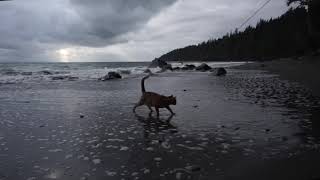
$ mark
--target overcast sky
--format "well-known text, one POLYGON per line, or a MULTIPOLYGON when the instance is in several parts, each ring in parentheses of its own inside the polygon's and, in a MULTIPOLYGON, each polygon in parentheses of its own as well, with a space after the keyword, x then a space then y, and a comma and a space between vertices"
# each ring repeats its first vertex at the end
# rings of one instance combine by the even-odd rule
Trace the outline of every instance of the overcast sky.
MULTIPOLYGON (((62 62, 85 61, 149 61, 171 50, 221 36, 241 25, 241 23, 265 2, 265 0, 47 0, 14 0, 0 2, 0 61, 55 61, 62 62)), ((261 18, 267 19, 281 15, 287 10, 285 0, 272 0, 249 24, 253 25, 261 18)))

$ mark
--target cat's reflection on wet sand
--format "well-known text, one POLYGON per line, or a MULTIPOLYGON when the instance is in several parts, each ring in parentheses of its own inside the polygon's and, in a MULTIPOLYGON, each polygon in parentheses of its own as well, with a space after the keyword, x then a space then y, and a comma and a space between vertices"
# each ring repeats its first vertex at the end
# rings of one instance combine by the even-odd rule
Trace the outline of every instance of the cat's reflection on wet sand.
POLYGON ((135 115, 137 119, 141 124, 143 126, 144 132, 144 136, 145 140, 150 141, 154 140, 165 141, 165 136, 169 134, 173 134, 178 132, 177 127, 172 124, 171 121, 174 116, 172 115, 168 116, 167 118, 153 117, 151 113, 148 114, 150 115, 143 117, 145 116, 143 116, 136 114, 135 115))

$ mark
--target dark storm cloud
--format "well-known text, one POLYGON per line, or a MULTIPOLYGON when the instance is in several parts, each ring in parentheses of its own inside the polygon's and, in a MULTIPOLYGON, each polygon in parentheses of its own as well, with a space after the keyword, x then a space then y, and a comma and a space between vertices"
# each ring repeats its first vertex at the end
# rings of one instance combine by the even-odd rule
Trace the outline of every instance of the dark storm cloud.
POLYGON ((4 49, 8 49, 11 51, 6 51, 6 55, 10 52, 15 55, 20 54, 22 58, 26 50, 33 50, 27 54, 40 53, 36 50, 42 50, 44 46, 76 46, 101 47, 116 43, 128 41, 120 36, 126 33, 137 30, 162 9, 171 5, 175 0, 78 0, 53 0, 49 1, 35 0, 16 0, 14 1, 0 2, 0 15, 1 19, 0 32, 0 53, 3 53, 4 49))

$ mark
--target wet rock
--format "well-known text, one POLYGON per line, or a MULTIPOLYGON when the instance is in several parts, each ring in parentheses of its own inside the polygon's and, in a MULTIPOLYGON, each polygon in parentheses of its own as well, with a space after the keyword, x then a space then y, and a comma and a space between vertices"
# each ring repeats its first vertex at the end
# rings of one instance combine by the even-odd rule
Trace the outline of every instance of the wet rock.
POLYGON ((152 71, 150 69, 146 69, 144 72, 144 73, 151 74, 152 74, 152 71))
POLYGON ((209 71, 212 72, 212 75, 217 76, 225 76, 227 73, 226 69, 221 67, 219 68, 215 68, 209 71))
POLYGON ((149 68, 154 68, 158 67, 162 69, 162 73, 163 72, 167 70, 171 70, 171 71, 173 70, 172 65, 163 60, 156 58, 157 59, 153 60, 149 66, 149 68))
POLYGON ((196 71, 199 71, 204 72, 212 69, 210 66, 205 63, 202 64, 194 69, 198 70, 196 71))
POLYGON ((122 77, 119 73, 115 72, 107 72, 109 73, 105 76, 101 78, 98 79, 102 81, 117 79, 121 79, 122 77))
POLYGON ((171 69, 174 71, 178 71, 182 69, 179 67, 175 67, 171 69))
POLYGON ((167 70, 171 70, 172 72, 173 69, 171 64, 168 64, 160 68, 165 71, 167 70))
POLYGON ((158 67, 163 68, 161 67, 165 66, 169 64, 163 60, 157 58, 153 60, 149 66, 149 68, 154 68, 158 67))
POLYGON ((192 64, 186 64, 185 66, 180 69, 185 70, 192 70, 196 69, 196 66, 192 64))

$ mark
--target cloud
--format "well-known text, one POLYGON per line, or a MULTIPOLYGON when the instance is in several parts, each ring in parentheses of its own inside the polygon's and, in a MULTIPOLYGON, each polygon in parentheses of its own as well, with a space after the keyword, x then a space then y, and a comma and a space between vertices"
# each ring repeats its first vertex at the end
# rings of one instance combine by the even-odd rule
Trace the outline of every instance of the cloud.
MULTIPOLYGON (((211 38, 217 38, 222 36, 229 32, 233 31, 238 27, 264 3, 263 1, 258 2, 254 0, 238 1, 230 0, 179 0, 170 7, 165 9, 155 16, 150 19, 144 26, 136 31, 130 32, 125 34, 125 38, 130 40, 127 42, 110 45, 98 51, 92 49, 91 58, 98 54, 108 57, 110 54, 118 60, 123 61, 149 61, 171 50, 193 44, 196 44, 211 38), (117 52, 122 52, 119 53, 117 57, 117 52)), ((284 13, 288 9, 284 1, 271 1, 257 16, 250 21, 247 25, 255 25, 260 18, 267 19, 278 16, 284 13)))
POLYGON ((72 46, 97 47, 107 46, 116 43, 129 41, 119 37, 123 34, 132 31, 134 31, 144 25, 151 17, 155 15, 162 9, 172 4, 176 0, 165 0, 163 1, 153 0, 56 0, 45 1, 39 0, 29 0, 27 1, 19 0, 3 2, 0 5, 0 15, 1 19, 0 34, 0 58, 5 61, 11 58, 32 59, 36 53, 43 55, 45 47, 54 49, 72 46), (13 57, 9 57, 11 53, 13 57))
MULTIPOLYGON (((73 61, 148 61, 173 49, 196 43, 221 36, 237 27, 264 2, 258 2, 254 0, 237 1, 231 0, 114 0, 52 0, 48 1, 36 0, 16 0, 0 2, 0 61, 57 61, 59 57, 56 52, 60 49, 67 49, 72 53, 73 61)), ((249 23, 255 24, 260 17, 265 18, 280 16, 287 8, 284 1, 273 1, 249 23)))

